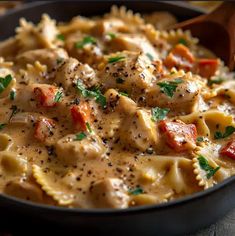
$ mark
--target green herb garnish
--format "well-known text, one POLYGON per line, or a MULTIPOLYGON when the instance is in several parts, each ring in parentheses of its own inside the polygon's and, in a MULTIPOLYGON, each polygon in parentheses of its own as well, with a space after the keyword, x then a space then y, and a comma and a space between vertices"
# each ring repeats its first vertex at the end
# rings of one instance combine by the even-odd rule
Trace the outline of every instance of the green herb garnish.
POLYGON ((79 80, 78 80, 76 85, 79 92, 83 97, 90 97, 95 98, 96 102, 100 104, 103 107, 101 108, 105 108, 106 106, 106 97, 102 94, 98 88, 96 88, 92 90, 90 90, 86 89, 82 82, 79 80))
POLYGON ((199 164, 201 169, 203 169, 206 173, 207 180, 208 179, 210 179, 220 168, 219 166, 215 168, 212 167, 208 162, 206 158, 201 155, 198 158, 199 164))
POLYGON ((116 34, 115 34, 111 32, 107 33, 107 35, 112 39, 116 38, 116 34))
POLYGON ((125 92, 119 92, 120 95, 128 97, 128 94, 125 92))
POLYGON ((222 78, 216 78, 218 79, 209 80, 208 83, 209 87, 210 86, 214 84, 220 84, 225 80, 222 78))
POLYGON ((58 64, 62 63, 64 59, 59 57, 59 58, 56 59, 56 63, 58 64))
POLYGON ((66 40, 65 39, 64 35, 60 34, 59 34, 55 37, 58 39, 62 41, 66 40))
POLYGON ((134 195, 138 195, 143 193, 144 192, 142 188, 139 187, 133 190, 129 190, 129 194, 134 195))
POLYGON ((119 78, 116 79, 116 83, 117 83, 121 84, 125 82, 125 80, 119 77, 119 78))
POLYGON ((0 77, 0 94, 6 89, 11 82, 12 81, 12 77, 10 74, 8 75, 7 76, 3 78, 4 77, 0 77))
POLYGON ((0 126, 0 130, 2 130, 6 125, 7 124, 1 123, 0 126))
POLYGON ((62 91, 58 91, 55 96, 54 101, 55 102, 57 103, 58 102, 61 100, 63 94, 62 91))
POLYGON ((152 54, 148 53, 146 53, 146 56, 152 61, 154 60, 154 56, 153 58, 152 54))
POLYGON ((108 63, 114 63, 120 61, 121 61, 126 58, 123 56, 115 56, 117 57, 112 57, 108 58, 108 63))
POLYGON ((173 97, 174 93, 175 92, 178 85, 179 84, 183 82, 183 80, 181 79, 175 79, 174 81, 170 81, 160 82, 156 84, 160 86, 160 91, 166 94, 167 96, 172 97, 173 97))
POLYGON ((185 39, 181 38, 180 38, 178 42, 179 44, 183 44, 183 45, 187 46, 187 41, 185 39))
POLYGON ((78 42, 75 43, 75 47, 80 49, 84 47, 85 45, 90 44, 95 44, 96 43, 96 39, 90 36, 85 36, 87 37, 84 37, 82 41, 78 42))
POLYGON ((204 140, 204 138, 202 137, 197 137, 196 141, 199 142, 203 142, 204 140))
POLYGON ((83 132, 80 133, 76 134, 74 140, 75 141, 80 141, 88 136, 83 132))
POLYGON ((90 124, 87 122, 86 121, 86 126, 90 134, 91 132, 92 134, 92 130, 90 124))
POLYGON ((225 131, 223 135, 222 132, 218 131, 215 132, 214 137, 216 139, 220 139, 225 138, 229 136, 235 132, 235 127, 231 126, 227 126, 225 129, 225 131))
POLYGON ((16 96, 16 91, 15 90, 11 90, 10 93, 9 98, 10 96, 10 100, 14 100, 16 96))
POLYGON ((10 121, 12 117, 18 112, 19 112, 19 110, 16 105, 12 105, 10 109, 12 110, 12 112, 9 119, 10 121))
POLYGON ((164 108, 154 107, 156 108, 152 108, 152 118, 150 118, 154 121, 163 120, 166 116, 170 110, 169 108, 164 108))

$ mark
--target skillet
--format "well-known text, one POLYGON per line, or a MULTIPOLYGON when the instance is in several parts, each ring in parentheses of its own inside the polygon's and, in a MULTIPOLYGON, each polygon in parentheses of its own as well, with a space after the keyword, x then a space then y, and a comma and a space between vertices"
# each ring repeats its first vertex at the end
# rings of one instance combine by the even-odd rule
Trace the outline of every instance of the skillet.
MULTIPOLYGON (((52 235, 56 234, 75 233, 78 235, 146 235, 177 235, 190 233, 207 226, 211 224, 227 213, 231 209, 235 206, 235 176, 205 191, 194 194, 168 203, 164 203, 157 205, 136 207, 128 209, 112 210, 114 209, 70 209, 33 203, 4 195, 0 195, 0 226, 17 234, 32 235, 52 233, 52 235)), ((38 2, 30 3, 20 9, 12 10, 4 16, 0 18, 0 40, 4 39, 14 34, 14 30, 18 23, 18 19, 22 17, 35 22, 39 21, 41 14, 48 13, 51 17, 61 21, 66 21, 79 14, 87 16, 102 14, 108 11, 113 4, 120 5, 124 5, 133 10, 139 12, 149 12, 158 10, 166 10, 177 16, 179 20, 183 20, 197 16, 203 13, 200 9, 192 7, 187 7, 180 2, 134 1, 96 1, 89 1, 63 2, 38 2)))

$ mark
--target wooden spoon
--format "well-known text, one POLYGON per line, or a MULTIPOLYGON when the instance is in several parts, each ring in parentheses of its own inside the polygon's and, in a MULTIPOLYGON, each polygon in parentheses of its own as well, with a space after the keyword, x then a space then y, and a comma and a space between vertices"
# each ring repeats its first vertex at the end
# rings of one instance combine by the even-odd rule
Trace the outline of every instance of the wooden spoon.
POLYGON ((190 30, 193 36, 199 38, 200 43, 215 53, 218 57, 222 59, 231 70, 233 70, 235 66, 235 2, 225 2, 220 5, 217 9, 210 13, 176 24, 171 29, 181 28, 185 30, 190 30))

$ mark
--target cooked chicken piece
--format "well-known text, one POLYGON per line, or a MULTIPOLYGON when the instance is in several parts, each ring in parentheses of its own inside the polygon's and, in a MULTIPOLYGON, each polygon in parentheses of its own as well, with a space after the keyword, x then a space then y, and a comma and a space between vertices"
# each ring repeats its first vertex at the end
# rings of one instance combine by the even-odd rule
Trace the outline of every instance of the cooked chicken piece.
POLYGON ((152 61, 159 59, 159 56, 154 48, 150 43, 145 36, 133 34, 134 35, 128 34, 117 34, 115 38, 114 39, 110 41, 111 48, 115 50, 116 51, 121 51, 125 50, 137 52, 142 52, 142 53, 147 55, 152 61))
POLYGON ((107 109, 110 111, 116 111, 118 114, 123 115, 129 114, 135 112, 137 107, 136 103, 130 98, 125 96, 123 96, 120 94, 114 89, 108 89, 105 95, 107 99, 107 109))
POLYGON ((34 61, 39 61, 41 64, 46 65, 49 71, 50 71, 58 65, 58 63, 68 58, 68 56, 67 52, 63 49, 61 48, 51 49, 47 48, 49 49, 40 49, 27 51, 23 53, 16 57, 16 63, 21 66, 25 66, 24 67, 28 64, 33 64, 36 62, 34 61))
POLYGON ((4 190, 5 193, 15 197, 20 198, 26 200, 30 200, 34 202, 42 202, 43 200, 43 193, 41 189, 35 184, 28 182, 26 182, 20 179, 16 179, 8 182, 5 187, 4 190))
POLYGON ((144 151, 151 146, 156 147, 156 146, 158 142, 158 137, 155 124, 151 119, 151 115, 148 111, 142 110, 137 110, 134 114, 127 116, 123 121, 123 123, 120 129, 120 142, 127 147, 129 146, 139 150, 144 151))
POLYGON ((97 208, 126 208, 128 207, 129 197, 127 192, 127 188, 124 184, 123 181, 117 178, 107 178, 105 179, 97 182, 90 186, 91 196, 93 203, 94 207, 97 208))
POLYGON ((96 35, 100 36, 113 32, 124 32, 128 31, 128 29, 125 23, 121 20, 114 18, 110 18, 112 19, 104 19, 97 21, 92 30, 96 35))
POLYGON ((18 47, 17 41, 15 37, 11 37, 13 38, 10 38, 6 40, 1 42, 0 45, 0 57, 4 57, 5 59, 15 57, 15 55, 16 55, 19 48, 18 47))
POLYGON ((109 56, 108 60, 110 61, 103 69, 99 71, 99 75, 98 75, 101 80, 102 85, 107 89, 110 88, 116 88, 122 91, 128 92, 128 94, 136 93, 137 94, 142 94, 144 90, 152 85, 157 80, 153 75, 155 68, 148 57, 142 53, 125 51, 117 55, 113 55, 109 56), (114 62, 111 60, 118 60, 114 62), (115 58, 122 58, 118 59, 115 58))
POLYGON ((106 150, 101 140, 98 136, 90 134, 80 140, 76 135, 68 135, 58 141, 57 142, 55 146, 58 159, 67 165, 76 165, 81 159, 81 161, 100 158, 102 157, 106 150))
POLYGON ((91 86, 95 85, 97 82, 94 71, 89 65, 80 63, 80 62, 73 58, 69 58, 63 63, 61 65, 57 70, 54 82, 61 86, 66 90, 67 90, 79 79, 83 80, 84 84, 90 87, 91 86))
POLYGON ((66 38, 65 45, 66 49, 71 57, 73 57, 77 59, 83 63, 86 63, 90 65, 96 63, 101 60, 102 56, 102 52, 97 39, 89 35, 85 35, 79 32, 78 32, 71 34, 67 37, 66 38))
POLYGON ((202 83, 195 78, 189 79, 185 77, 179 80, 175 80, 163 79, 158 81, 157 85, 155 85, 150 89, 146 93, 146 99, 145 101, 148 106, 155 107, 169 108, 173 112, 181 112, 187 114, 193 111, 193 109, 197 107, 199 103, 200 93, 202 87, 202 83), (170 88, 170 91, 167 89, 170 88))

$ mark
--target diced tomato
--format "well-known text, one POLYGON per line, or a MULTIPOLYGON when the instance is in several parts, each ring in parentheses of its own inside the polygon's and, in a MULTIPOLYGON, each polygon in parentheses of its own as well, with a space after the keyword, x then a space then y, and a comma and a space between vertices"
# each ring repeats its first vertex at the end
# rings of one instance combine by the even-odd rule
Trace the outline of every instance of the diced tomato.
POLYGON ((191 149, 195 147, 197 134, 196 126, 193 124, 186 124, 181 121, 171 122, 173 121, 166 121, 162 120, 164 121, 160 121, 159 126, 160 130, 165 134, 167 144, 177 152, 185 151, 191 149))
POLYGON ((53 129, 55 125, 53 121, 53 120, 47 118, 43 118, 37 121, 35 126, 34 137, 40 141, 46 141, 44 140, 53 134, 52 132, 52 128, 53 129))
POLYGON ((48 85, 42 85, 42 86, 34 88, 34 94, 37 101, 39 105, 43 106, 44 107, 52 107, 56 105, 55 98, 56 94, 59 90, 54 86, 48 85))
POLYGON ((169 68, 175 67, 178 69, 182 69, 188 71, 193 67, 193 63, 195 62, 195 59, 193 55, 187 47, 181 44, 177 44, 168 55, 165 60, 164 63, 165 66, 169 68))
POLYGON ((229 142, 228 141, 227 145, 226 145, 220 150, 220 154, 226 156, 230 158, 235 159, 235 140, 233 140, 229 142))
POLYGON ((214 75, 215 75, 216 70, 218 69, 219 61, 216 59, 199 59, 197 66, 198 70, 198 72, 202 77, 209 78, 214 75))
POLYGON ((87 129, 87 122, 89 122, 90 118, 90 110, 89 106, 86 102, 82 102, 78 105, 75 105, 71 107, 70 112, 71 110, 71 115, 76 129, 79 130, 86 131, 87 129))

